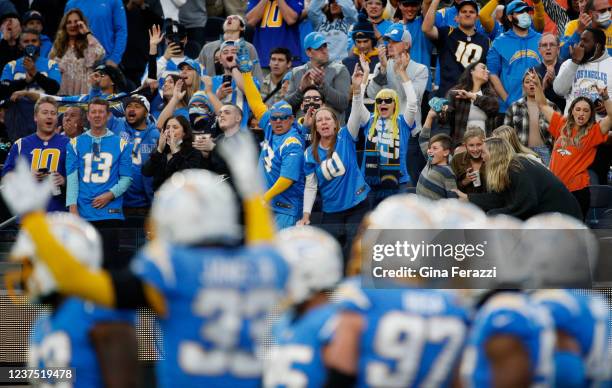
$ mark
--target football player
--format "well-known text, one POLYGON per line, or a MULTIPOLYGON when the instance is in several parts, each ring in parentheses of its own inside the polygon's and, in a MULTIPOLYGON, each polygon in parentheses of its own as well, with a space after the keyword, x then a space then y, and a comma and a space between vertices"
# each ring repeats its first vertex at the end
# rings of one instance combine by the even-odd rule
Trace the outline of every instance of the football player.
POLYGON ((261 365, 255 354, 266 329, 266 317, 284 287, 288 273, 286 262, 267 244, 274 237, 271 216, 263 204, 255 161, 257 151, 251 139, 238 136, 231 149, 221 149, 234 178, 234 183, 244 200, 247 247, 242 246, 237 207, 231 187, 217 176, 205 170, 188 170, 176 174, 164 183, 156 195, 151 213, 151 220, 154 238, 136 257, 130 269, 122 272, 96 271, 84 266, 53 236, 42 211, 48 195, 48 183, 38 184, 22 169, 3 184, 3 194, 12 211, 23 216, 23 228, 30 234, 38 256, 48 266, 61 292, 78 296, 108 307, 126 307, 149 306, 159 315, 166 355, 157 372, 159 387, 226 386, 259 386, 261 382, 261 365))
POLYGON ((335 324, 336 305, 329 303, 329 294, 342 277, 342 253, 339 245, 335 239, 325 231, 310 226, 286 228, 279 233, 278 240, 281 251, 290 264, 291 274, 287 285, 288 297, 293 306, 281 318, 273 331, 274 347, 270 361, 265 370, 264 383, 265 387, 321 387, 325 381, 326 373, 324 362, 335 324))
MULTIPOLYGON (((26 231, 22 229, 10 254, 11 261, 23 263, 24 269, 19 277, 17 273, 7 274, 7 281, 18 280, 24 285, 30 299, 33 303, 43 303, 51 306, 51 313, 41 316, 33 326, 28 356, 28 367, 42 369, 51 367, 62 368, 73 368, 71 377, 64 373, 65 380, 72 380, 74 387, 133 387, 138 385, 138 371, 137 344, 134 326, 136 314, 132 311, 115 312, 83 300, 58 293, 58 288, 47 266, 39 260, 30 236, 26 231)), ((76 260, 90 270, 100 270, 102 259, 102 244, 99 234, 90 224, 72 214, 55 212, 47 214, 46 219, 52 234, 76 260)), ((55 383, 60 386, 60 382, 51 378, 43 381, 50 384, 55 383)), ((13 284, 9 282, 9 291, 13 284)))

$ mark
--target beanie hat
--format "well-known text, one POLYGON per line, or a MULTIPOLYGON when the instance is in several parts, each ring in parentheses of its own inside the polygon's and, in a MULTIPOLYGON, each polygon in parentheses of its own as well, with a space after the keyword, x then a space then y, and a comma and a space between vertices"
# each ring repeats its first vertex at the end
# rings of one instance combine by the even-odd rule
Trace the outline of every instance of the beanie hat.
POLYGON ((374 40, 375 36, 374 29, 366 14, 364 13, 359 13, 357 22, 352 26, 352 39, 354 40, 360 38, 368 38, 374 40))

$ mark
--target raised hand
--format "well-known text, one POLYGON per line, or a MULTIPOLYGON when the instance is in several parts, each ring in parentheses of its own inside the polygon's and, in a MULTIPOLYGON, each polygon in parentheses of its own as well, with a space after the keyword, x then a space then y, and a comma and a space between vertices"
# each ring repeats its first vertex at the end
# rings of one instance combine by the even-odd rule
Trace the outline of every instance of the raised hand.
POLYGON ((584 58, 585 51, 583 45, 582 47, 581 43, 578 43, 570 47, 570 55, 572 59, 572 61, 576 64, 581 64, 584 58))
POLYGON ((86 24, 82 21, 78 21, 77 24, 77 26, 79 34, 84 35, 88 34, 90 31, 86 24))
POLYGON ((364 83, 367 84, 368 77, 370 73, 370 68, 369 63, 364 54, 363 53, 359 55, 359 63, 363 72, 364 78, 364 83))
POLYGON ((157 47, 157 45, 161 43, 163 41, 164 35, 163 33, 162 35, 161 29, 159 25, 153 25, 149 31, 149 45, 157 47))
POLYGON ((361 65, 357 64, 356 63, 352 77, 352 84, 353 94, 357 94, 361 93, 361 86, 363 83, 364 77, 364 73, 361 67, 361 65))
POLYGON ((54 185, 50 177, 45 178, 39 183, 31 173, 29 164, 24 157, 18 159, 15 170, 6 174, 2 180, 1 193, 8 207, 14 215, 21 216, 31 212, 44 210, 51 196, 54 185))
POLYGON ((258 194, 263 194, 263 184, 260 178, 260 175, 257 169, 258 163, 258 149, 250 133, 240 133, 233 136, 231 141, 223 143, 217 147, 220 154, 224 159, 232 174, 232 180, 240 195, 244 198, 250 198, 258 194))
POLYGON ((186 93, 186 90, 183 90, 184 81, 180 78, 175 84, 173 91, 173 98, 179 101, 183 99, 186 93))

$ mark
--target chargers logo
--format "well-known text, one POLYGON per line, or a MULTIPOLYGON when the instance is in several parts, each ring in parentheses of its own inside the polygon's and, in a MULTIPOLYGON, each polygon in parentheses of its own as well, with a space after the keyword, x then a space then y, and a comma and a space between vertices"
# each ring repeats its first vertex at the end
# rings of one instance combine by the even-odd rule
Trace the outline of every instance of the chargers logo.
POLYGON ((511 64, 515 61, 524 58, 530 58, 534 59, 539 63, 540 63, 540 59, 539 55, 535 51, 528 49, 526 50, 520 50, 516 52, 515 53, 509 60, 509 64, 511 64))

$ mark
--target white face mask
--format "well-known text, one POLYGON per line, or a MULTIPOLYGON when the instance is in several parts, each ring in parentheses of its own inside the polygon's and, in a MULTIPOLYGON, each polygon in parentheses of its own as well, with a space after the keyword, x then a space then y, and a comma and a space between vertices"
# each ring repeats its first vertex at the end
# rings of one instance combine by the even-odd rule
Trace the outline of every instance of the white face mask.
POLYGON ((520 28, 526 29, 530 27, 532 22, 529 14, 525 12, 517 16, 517 23, 520 28))
POLYGON ((611 24, 610 23, 611 21, 610 20, 611 16, 610 11, 605 11, 607 12, 598 14, 597 21, 597 23, 605 27, 606 27, 611 24))

